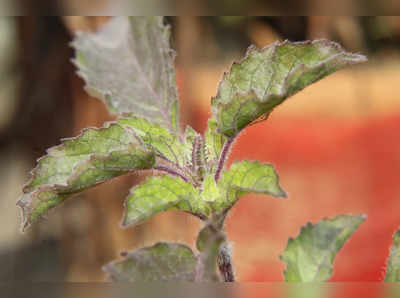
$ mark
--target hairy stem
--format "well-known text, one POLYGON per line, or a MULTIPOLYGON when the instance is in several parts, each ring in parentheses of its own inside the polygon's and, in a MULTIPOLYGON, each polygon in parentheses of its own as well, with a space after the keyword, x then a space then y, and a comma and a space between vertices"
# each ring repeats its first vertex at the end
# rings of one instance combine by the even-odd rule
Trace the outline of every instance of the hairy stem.
POLYGON ((209 275, 211 272, 219 270, 220 274, 220 278, 215 276, 215 280, 220 280, 221 277, 223 282, 234 282, 235 280, 233 268, 231 260, 231 253, 229 244, 228 244, 224 230, 224 221, 226 216, 225 212, 218 214, 214 214, 210 220, 200 232, 197 239, 197 248, 200 250, 199 261, 197 269, 197 276, 198 280, 203 280, 205 278, 212 279, 214 278, 203 274, 207 271, 209 275))
POLYGON ((160 171, 165 172, 172 175, 177 176, 181 178, 186 182, 189 182, 189 179, 184 175, 171 168, 165 166, 161 166, 161 165, 156 167, 153 169, 160 171))
POLYGON ((169 167, 165 166, 167 165, 159 166, 153 169, 164 171, 166 170, 164 169, 159 169, 162 168, 168 168, 169 172, 171 170, 179 174, 174 174, 170 172, 167 173, 169 173, 173 175, 178 176, 185 180, 186 182, 189 181, 197 188, 198 184, 194 177, 193 173, 189 170, 181 167, 177 164, 171 161, 163 156, 156 156, 159 158, 167 164, 171 166, 169 167))
POLYGON ((224 143, 220 157, 218 161, 217 169, 215 175, 215 181, 218 181, 220 177, 222 171, 224 167, 226 160, 228 156, 229 151, 236 137, 236 135, 235 135, 231 137, 224 143))

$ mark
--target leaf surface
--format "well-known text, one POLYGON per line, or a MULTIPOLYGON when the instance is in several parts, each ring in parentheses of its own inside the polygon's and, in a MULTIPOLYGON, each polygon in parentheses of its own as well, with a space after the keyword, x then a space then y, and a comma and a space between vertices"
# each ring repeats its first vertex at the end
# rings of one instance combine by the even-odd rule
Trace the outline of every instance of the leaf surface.
POLYGON ((112 19, 97 33, 82 32, 77 36, 72 45, 76 50, 76 57, 74 61, 79 69, 78 74, 86 81, 86 88, 91 94, 104 100, 112 112, 120 114, 125 113, 132 113, 167 127, 172 131, 178 131, 178 98, 176 84, 174 62, 175 53, 170 47, 170 27, 163 25, 163 17, 139 17, 117 17, 112 19))
POLYGON ((133 187, 125 203, 125 213, 123 221, 123 226, 139 223, 162 211, 176 209, 193 213, 197 213, 206 215, 210 212, 205 202, 200 201, 199 198, 198 191, 189 183, 184 181, 180 178, 173 177, 166 175, 159 177, 151 177, 145 182, 140 185, 133 187))
POLYGON ((260 50, 252 46, 248 50, 244 59, 238 63, 233 64, 230 71, 226 73, 220 83, 216 97, 212 99, 213 120, 218 123, 218 132, 228 137, 234 136, 249 124, 266 118, 273 108, 281 103, 287 98, 307 86, 348 65, 359 63, 367 60, 364 56, 346 52, 337 43, 325 40, 316 40, 303 42, 277 42, 260 50))
POLYGON ((185 153, 185 148, 184 144, 180 142, 177 136, 162 126, 138 117, 133 117, 129 118, 122 118, 117 121, 123 127, 131 131, 142 145, 149 150, 154 152, 158 156, 180 167, 184 167, 189 161, 186 160, 187 156, 185 153))
POLYGON ((218 183, 221 194, 221 198, 217 201, 218 207, 216 208, 224 208, 232 206, 240 197, 248 193, 256 193, 265 194, 277 197, 286 197, 286 194, 279 184, 279 179, 278 175, 271 164, 263 163, 256 161, 251 161, 243 160, 245 161, 236 162, 231 165, 230 169, 224 172, 222 177, 218 183))
POLYGON ((296 239, 290 238, 286 248, 280 258, 286 263, 286 269, 284 273, 286 282, 317 282, 326 281, 331 277, 333 270, 333 262, 335 257, 341 248, 364 220, 366 216, 341 215, 331 219, 324 219, 315 224, 308 223, 300 232, 296 239))
POLYGON ((111 263, 103 267, 104 271, 109 274, 112 280, 117 281, 142 282, 169 281, 194 281, 197 261, 192 250, 185 245, 176 243, 167 243, 161 242, 152 246, 143 248, 127 253, 126 257, 122 260, 111 263))
POLYGON ((87 129, 78 137, 64 140, 60 146, 50 148, 47 155, 38 160, 38 165, 32 172, 32 178, 25 186, 23 190, 24 194, 17 204, 23 209, 23 228, 28 226, 49 209, 54 207, 69 197, 90 187, 131 171, 153 168, 155 161, 154 154, 143 149, 138 146, 136 139, 119 125, 113 123, 101 129, 87 129))
POLYGON ((205 133, 205 139, 206 155, 209 172, 215 171, 217 164, 223 148, 224 143, 227 141, 227 137, 217 131, 218 127, 218 122, 214 119, 210 118, 208 122, 208 127, 205 133))
POLYGON ((393 235, 393 244, 390 250, 390 254, 387 263, 386 269, 385 282, 399 282, 400 280, 400 230, 393 235))

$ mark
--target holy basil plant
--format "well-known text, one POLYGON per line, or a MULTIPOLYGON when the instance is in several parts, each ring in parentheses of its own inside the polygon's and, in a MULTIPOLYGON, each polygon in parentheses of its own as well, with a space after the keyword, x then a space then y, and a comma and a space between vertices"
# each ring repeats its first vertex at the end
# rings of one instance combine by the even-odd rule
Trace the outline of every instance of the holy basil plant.
MULTIPOLYGON (((162 242, 125 253, 123 258, 105 266, 104 270, 116 281, 231 281, 235 280, 230 248, 224 232, 224 222, 226 215, 239 198, 248 193, 264 194, 268 197, 285 198, 286 194, 280 185, 278 176, 272 164, 246 160, 234 162, 227 170, 225 164, 230 150, 237 136, 250 125, 265 120, 274 108, 305 87, 340 69, 367 60, 364 56, 347 52, 337 43, 326 40, 298 42, 277 42, 262 49, 251 46, 242 60, 234 63, 229 71, 224 74, 212 103, 212 115, 208 122, 208 129, 203 136, 188 126, 181 131, 178 118, 179 112, 174 63, 175 53, 170 46, 170 30, 161 17, 118 17, 113 19, 98 33, 79 33, 73 42, 76 53, 74 61, 89 93, 103 100, 111 112, 118 116, 116 121, 108 123, 98 129, 86 129, 79 136, 63 140, 61 145, 52 148, 39 160, 30 180, 23 188, 23 195, 17 204, 23 211, 23 229, 27 228, 50 210, 76 194, 118 176, 151 168, 166 175, 151 177, 145 182, 132 188, 125 202, 123 226, 137 224, 162 211, 179 210, 189 213, 205 222, 199 233, 195 250, 184 244, 162 242)), ((296 239, 290 239, 281 259, 287 264, 284 276, 287 281, 324 281, 330 279, 334 257, 346 241, 364 220, 364 216, 343 215, 330 219, 324 219, 315 224, 306 224, 296 239)), ((400 280, 398 241, 397 234, 388 265, 388 280, 400 280)))

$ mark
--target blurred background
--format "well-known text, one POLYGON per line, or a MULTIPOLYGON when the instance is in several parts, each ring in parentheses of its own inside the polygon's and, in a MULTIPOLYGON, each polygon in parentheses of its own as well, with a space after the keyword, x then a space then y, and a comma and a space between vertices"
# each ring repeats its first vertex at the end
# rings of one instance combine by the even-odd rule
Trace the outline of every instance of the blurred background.
MULTIPOLYGON (((281 177, 281 184, 290 196, 288 201, 270 197, 249 195, 240 200, 233 209, 226 223, 228 236, 233 243, 234 259, 238 281, 251 282, 283 281, 284 264, 278 259, 289 237, 295 237, 306 222, 345 213, 367 214, 368 218, 342 250, 336 259, 332 281, 382 281, 392 235, 400 225, 400 136, 400 17, 169 17, 165 20, 172 25, 174 47, 178 53, 176 64, 183 124, 189 124, 202 133, 210 113, 210 98, 216 94, 217 85, 224 71, 228 70, 233 61, 241 58, 250 44, 263 47, 277 40, 298 40, 326 38, 340 42, 347 50, 368 55, 368 63, 338 72, 307 88, 277 108, 267 121, 250 127, 239 138, 230 156, 230 162, 243 159, 260 160, 273 163, 281 177)), ((200 224, 196 218, 179 212, 161 213, 147 223, 128 229, 120 229, 123 201, 131 186, 145 178, 137 174, 119 178, 88 191, 69 200, 24 234, 19 232, 20 216, 15 204, 37 158, 45 154, 45 148, 59 144, 59 139, 76 135, 85 127, 102 125, 104 121, 112 120, 102 103, 86 94, 70 60, 74 54, 69 44, 75 33, 80 30, 97 31, 109 18, 103 17, 0 17, 0 190, 0 281, 60 281, 93 282, 105 280, 100 267, 118 257, 120 252, 160 240, 181 241, 193 245, 200 224)), ((33 5, 25 8, 34 12, 43 9, 33 5)), ((57 7, 44 7, 57 15, 57 7)))

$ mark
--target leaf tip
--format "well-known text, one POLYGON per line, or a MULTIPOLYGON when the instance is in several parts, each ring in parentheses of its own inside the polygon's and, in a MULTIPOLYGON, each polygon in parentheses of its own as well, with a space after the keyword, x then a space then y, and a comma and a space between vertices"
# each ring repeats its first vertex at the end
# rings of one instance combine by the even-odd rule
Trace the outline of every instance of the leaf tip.
POLYGON ((288 195, 286 191, 284 190, 283 189, 279 184, 278 187, 278 191, 275 196, 278 197, 285 199, 288 199, 288 195))
POLYGON ((365 214, 361 214, 357 215, 341 215, 344 217, 353 217, 353 218, 356 222, 354 223, 357 227, 363 223, 367 218, 367 215, 365 214))
POLYGON ((133 221, 132 219, 128 219, 127 211, 127 207, 125 205, 124 207, 124 212, 123 217, 120 224, 120 228, 122 229, 126 229, 133 225, 137 223, 139 221, 133 221))

